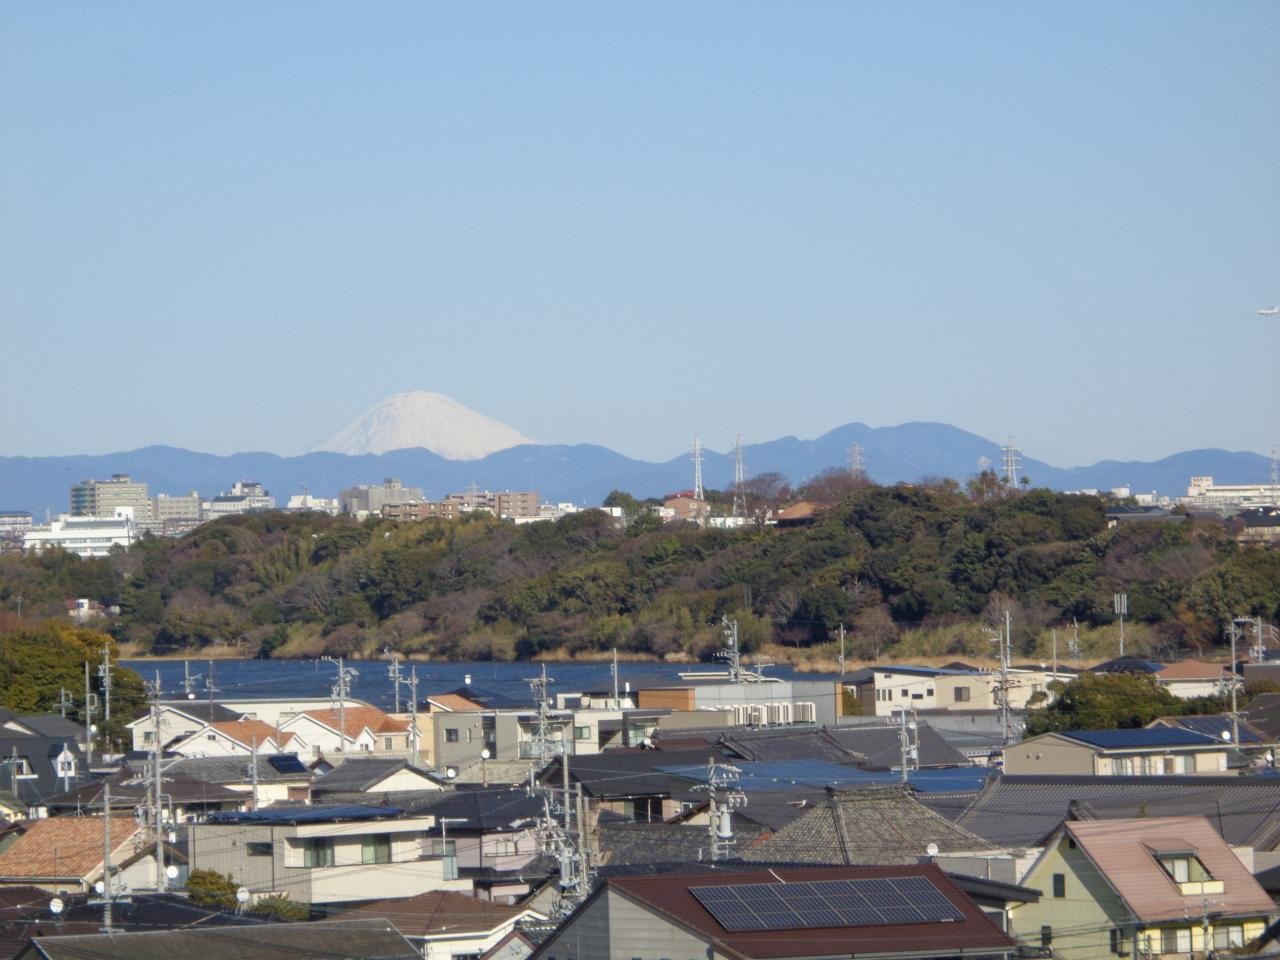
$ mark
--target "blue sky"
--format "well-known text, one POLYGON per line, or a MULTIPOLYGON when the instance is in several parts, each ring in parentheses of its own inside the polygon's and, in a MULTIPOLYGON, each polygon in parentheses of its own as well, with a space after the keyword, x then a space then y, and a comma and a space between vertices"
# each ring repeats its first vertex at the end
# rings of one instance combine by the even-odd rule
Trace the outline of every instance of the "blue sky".
POLYGON ((596 442, 652 460, 684 453, 694 431, 713 449, 790 434, 809 438, 846 422, 948 421, 1059 465, 1212 446, 1263 451, 1280 439, 1276 379, 1280 322, 1255 313, 1280 301, 1280 4, 1272 2, 562 3, 538 4, 11 2, 0 5, 0 309, 7 343, 0 455, 103 452, 162 442, 211 452, 304 451, 392 392, 438 390, 543 442, 596 442))

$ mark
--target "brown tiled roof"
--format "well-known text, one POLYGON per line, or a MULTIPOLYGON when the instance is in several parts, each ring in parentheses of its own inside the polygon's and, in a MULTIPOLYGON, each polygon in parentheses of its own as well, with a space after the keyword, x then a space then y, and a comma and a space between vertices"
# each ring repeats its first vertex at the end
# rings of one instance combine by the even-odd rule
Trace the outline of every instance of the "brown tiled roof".
POLYGON ((1222 664, 1206 663, 1192 659, 1188 659, 1165 666, 1156 673, 1157 678, 1164 680, 1220 680, 1230 675, 1222 664))
POLYGON ((428 703, 447 712, 472 712, 482 710, 482 706, 456 693, 442 693, 428 697, 428 703))
MULTIPOLYGON (((355 706, 345 708, 345 735, 350 739, 357 739, 366 727, 374 734, 395 733, 407 733, 409 729, 409 722, 395 718, 373 706, 355 706)), ((314 719, 336 731, 339 729, 342 713, 336 709, 304 710, 305 715, 314 719)))
MULTIPOLYGON (((24 834, 0 854, 0 878, 83 878, 100 868, 103 860, 103 823, 100 817, 57 817, 31 822, 24 834)), ((112 816, 110 827, 111 846, 115 852, 141 830, 132 817, 112 816)))
POLYGON ((402 933, 410 937, 424 937, 446 932, 457 934, 464 932, 488 932, 509 922, 527 912, 528 908, 495 903, 454 891, 433 891, 407 898, 367 902, 343 912, 343 918, 387 918, 402 933))
POLYGON ((761 863, 868 864, 913 864, 925 855, 928 844, 936 842, 941 852, 952 853, 995 850, 994 845, 948 820, 918 801, 909 790, 897 786, 848 790, 829 790, 825 803, 818 804, 782 828, 769 839, 741 852, 744 860, 761 863))
POLYGON ((1184 894, 1154 856, 1161 852, 1193 852, 1214 879, 1224 881, 1224 893, 1212 895, 1213 910, 1236 916, 1271 915, 1275 910, 1274 903, 1205 817, 1170 817, 1149 819, 1077 821, 1064 823, 1064 828, 1140 920, 1153 922, 1200 914, 1204 903, 1202 893, 1184 894))
POLYGON ((729 954, 742 958, 761 958, 874 954, 911 954, 937 951, 955 955, 982 951, 1009 952, 1016 945, 934 864, 906 866, 782 868, 755 871, 612 878, 608 886, 707 938, 714 938, 729 954), (732 932, 722 926, 690 891, 690 887, 896 877, 924 876, 965 916, 963 920, 945 923, 922 923, 732 932))

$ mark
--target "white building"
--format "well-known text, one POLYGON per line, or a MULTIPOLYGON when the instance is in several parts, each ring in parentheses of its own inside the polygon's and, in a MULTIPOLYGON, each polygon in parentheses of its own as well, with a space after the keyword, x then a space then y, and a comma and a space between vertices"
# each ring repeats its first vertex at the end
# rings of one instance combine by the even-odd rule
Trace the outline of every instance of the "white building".
POLYGON ((1179 499, 1179 503, 1188 506, 1207 508, 1226 507, 1246 507, 1280 505, 1280 486, 1273 484, 1216 484, 1212 476, 1197 476, 1190 479, 1187 496, 1179 499))
POLYGON ((62 549, 84 558, 107 557, 114 547, 128 548, 137 538, 138 534, 131 510, 120 506, 113 517, 75 516, 63 514, 50 524, 35 526, 23 536, 23 548, 37 553, 49 549, 62 549))
POLYGON ((202 514, 207 521, 218 517, 267 510, 274 510, 276 506, 275 499, 263 488, 262 484, 252 481, 239 481, 234 484, 231 491, 222 493, 202 505, 202 514))
POLYGON ((307 491, 290 497, 286 509, 293 512, 310 511, 321 512, 335 516, 340 512, 340 502, 335 498, 322 498, 311 496, 307 491))

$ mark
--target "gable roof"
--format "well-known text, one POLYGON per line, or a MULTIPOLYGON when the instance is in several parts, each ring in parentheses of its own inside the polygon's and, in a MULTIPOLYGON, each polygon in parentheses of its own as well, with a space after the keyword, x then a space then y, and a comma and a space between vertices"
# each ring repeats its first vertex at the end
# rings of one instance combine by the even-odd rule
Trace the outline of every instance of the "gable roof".
POLYGON ((1156 674, 1157 678, 1162 681, 1175 680, 1224 680, 1230 676, 1230 672, 1224 664, 1207 663, 1193 659, 1189 659, 1163 666, 1156 674))
POLYGON ((249 762, 254 762, 259 782, 288 782, 301 784, 311 782, 311 773, 304 767, 299 769, 300 765, 295 754, 267 754, 259 753, 255 760, 244 756, 179 758, 166 768, 166 775, 182 776, 203 782, 223 784, 246 784, 250 782, 249 762))
POLYGON ((958 817, 959 825, 1001 846, 1037 846, 1044 842, 1070 814, 1086 806, 1097 816, 1111 819, 1147 817, 1153 815, 1205 815, 1229 844, 1271 850, 1280 844, 1280 782, 1273 777, 1172 775, 1162 776, 1002 776, 993 780, 958 817))
POLYGON ((425 699, 430 706, 438 708, 445 712, 477 712, 485 709, 482 705, 458 693, 444 693, 430 696, 425 699))
MULTIPOLYGON (((474 790, 434 791, 402 804, 410 814, 430 814, 439 818, 464 819, 465 823, 450 823, 450 832, 473 830, 505 830, 520 829, 543 814, 544 810, 540 798, 529 795, 526 789, 504 787, 474 790)), ((398 802, 398 793, 388 793, 388 797, 398 802)))
POLYGON ((841 955, 847 956, 937 952, 950 955, 984 951, 1005 952, 1014 949, 1014 942, 996 928, 990 919, 934 864, 903 866, 800 868, 656 876, 611 877, 601 889, 613 889, 676 923, 739 958, 760 958, 841 955), (917 876, 927 879, 963 916, 962 920, 945 923, 914 923, 734 932, 723 927, 689 889, 696 887, 855 879, 878 879, 917 876))
POLYGON ((210 730, 214 730, 248 749, 253 750, 255 739, 258 749, 264 748, 269 742, 279 747, 286 744, 293 739, 294 734, 277 730, 274 726, 261 720, 241 718, 240 719, 212 722, 190 735, 187 739, 195 740, 210 730))
MULTIPOLYGON (((303 711, 299 716, 309 717, 336 732, 340 731, 340 722, 345 721, 344 733, 347 739, 356 740, 366 728, 373 734, 386 734, 407 733, 409 729, 409 721, 398 719, 373 706, 347 706, 344 711, 329 708, 303 711)), ((281 726, 288 727, 297 718, 291 718, 292 719, 281 726)))
POLYGON ((361 792, 369 790, 387 778, 405 769, 409 769, 426 781, 435 782, 426 772, 413 767, 406 759, 378 757, 349 757, 332 770, 317 778, 312 785, 313 792, 361 792))
POLYGON ((1157 859, 1158 853, 1193 853, 1200 861, 1213 879, 1224 882, 1224 893, 1213 894, 1213 908, 1230 916, 1271 915, 1276 905, 1204 817, 1175 817, 1142 820, 1069 822, 1063 828, 1127 904, 1136 917, 1145 922, 1178 919, 1202 912, 1204 894, 1198 889, 1185 895, 1157 859))
POLYGON ((173 956, 198 957, 202 960, 297 960, 301 956, 325 957, 329 960, 421 960, 421 953, 385 920, 358 919, 258 925, 250 928, 232 926, 187 928, 175 930, 35 938, 21 957, 36 954, 51 960, 83 960, 88 956, 103 960, 172 960, 173 956))
POLYGON ((929 844, 934 843, 945 853, 987 851, 995 849, 994 845, 934 812, 917 800, 908 788, 891 786, 849 790, 829 789, 826 801, 815 806, 759 844, 740 852, 741 859, 751 862, 836 864, 914 864, 924 855, 929 844))
MULTIPOLYGON (((104 825, 101 817, 59 817, 33 821, 27 824, 25 832, 0 854, 0 879, 21 880, 85 878, 100 869, 103 861, 103 843, 104 825)), ((111 816, 109 826, 111 847, 113 852, 141 831, 133 817, 111 816)))
POLYGON ((406 898, 365 902, 344 911, 342 916, 352 918, 385 918, 407 937, 429 937, 447 932, 453 936, 488 933, 531 912, 529 908, 496 903, 458 892, 437 890, 406 898))
POLYGON ((1080 730, 1059 732, 1055 735, 1107 750, 1181 746, 1190 747, 1224 747, 1223 742, 1216 738, 1190 730, 1165 727, 1149 727, 1108 730, 1080 730))

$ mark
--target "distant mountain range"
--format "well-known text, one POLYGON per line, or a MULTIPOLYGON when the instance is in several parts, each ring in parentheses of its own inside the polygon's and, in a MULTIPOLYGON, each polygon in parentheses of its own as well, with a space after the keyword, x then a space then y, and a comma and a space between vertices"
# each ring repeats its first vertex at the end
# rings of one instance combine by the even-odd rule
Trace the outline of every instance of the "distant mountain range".
MULTIPOLYGON (((122 453, 49 457, 0 457, 0 510, 27 510, 38 516, 67 511, 69 486, 87 478, 105 479, 114 473, 127 473, 148 484, 152 493, 183 494, 195 489, 207 497, 229 488, 236 479, 261 481, 282 503, 305 487, 314 496, 336 496, 339 489, 394 476, 436 498, 474 484, 492 490, 537 490, 544 500, 596 504, 615 488, 643 497, 692 488, 693 470, 689 454, 660 464, 632 459, 600 446, 522 444, 469 460, 451 460, 421 448, 355 455, 318 451, 291 458, 255 452, 218 456, 157 445, 122 453)), ((848 465, 850 446, 860 443, 868 474, 878 482, 914 481, 926 476, 950 476, 962 481, 986 465, 999 466, 1001 445, 946 424, 915 422, 880 429, 853 422, 810 441, 789 437, 744 447, 744 459, 748 476, 776 470, 797 483, 828 468, 848 465)), ((1089 466, 1059 469, 1029 458, 1020 467, 1035 485, 1064 490, 1129 486, 1133 491, 1182 496, 1192 475, 1212 475, 1220 482, 1267 482, 1270 469, 1268 459, 1253 453, 1208 449, 1180 453, 1152 462, 1103 461, 1089 466)), ((704 452, 704 486, 725 489, 733 483, 733 453, 704 452)))

